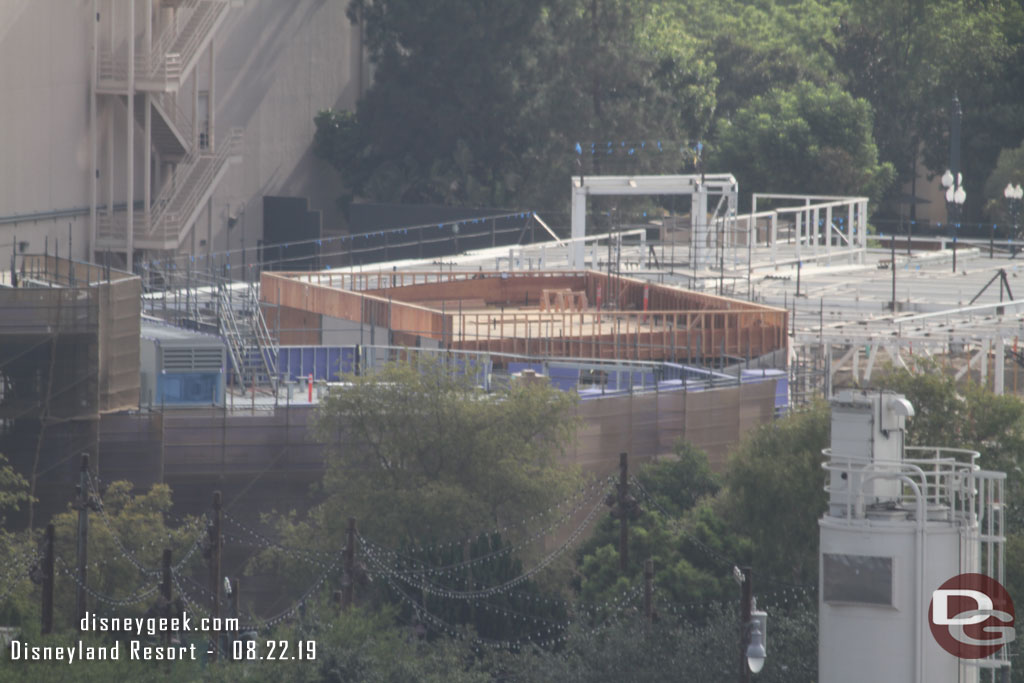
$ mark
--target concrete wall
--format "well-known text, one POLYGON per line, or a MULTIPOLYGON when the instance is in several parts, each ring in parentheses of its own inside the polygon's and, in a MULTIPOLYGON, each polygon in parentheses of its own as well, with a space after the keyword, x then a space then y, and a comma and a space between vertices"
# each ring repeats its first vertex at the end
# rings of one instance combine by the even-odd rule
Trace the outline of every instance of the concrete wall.
MULTIPOLYGON (((245 127, 243 164, 232 167, 213 199, 213 250, 240 249, 244 238, 248 251, 262 232, 262 197, 266 195, 310 197, 310 210, 322 211, 324 232, 337 231, 341 218, 334 201, 338 195, 338 177, 328 164, 313 157, 311 145, 315 129, 313 119, 319 110, 329 108, 353 109, 365 78, 361 79, 359 28, 352 26, 345 15, 348 0, 247 0, 243 7, 232 11, 215 41, 215 106, 215 135, 223 139, 230 127, 245 127), (230 232, 226 229, 228 215, 235 215, 239 220, 230 232)), ((205 216, 198 227, 199 235, 205 238, 208 228, 205 216)))
POLYGON ((0 229, 0 253, 8 263, 13 236, 30 243, 27 252, 42 252, 44 239, 49 235, 51 246, 58 236, 66 243, 69 221, 79 239, 78 255, 84 255, 84 237, 88 234, 86 218, 78 217, 40 220, 18 224, 6 223, 4 218, 18 214, 42 213, 57 209, 88 208, 90 193, 89 164, 89 108, 90 82, 88 70, 91 40, 91 0, 5 0, 0 3, 0 229))

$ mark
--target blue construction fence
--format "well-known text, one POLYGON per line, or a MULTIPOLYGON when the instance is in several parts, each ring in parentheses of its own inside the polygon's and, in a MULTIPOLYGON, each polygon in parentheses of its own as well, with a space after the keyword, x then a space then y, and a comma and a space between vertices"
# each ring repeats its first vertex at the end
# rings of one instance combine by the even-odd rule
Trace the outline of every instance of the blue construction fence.
MULTIPOLYGON (((775 404, 777 414, 782 415, 788 408, 788 378, 785 371, 774 369, 743 369, 738 376, 704 368, 672 363, 642 366, 597 365, 554 361, 516 361, 507 363, 507 374, 514 375, 528 370, 547 377, 553 386, 564 391, 577 391, 583 400, 613 394, 681 390, 696 392, 736 385, 772 381, 776 383, 775 404)), ((315 381, 342 382, 344 375, 355 373, 358 354, 362 354, 360 365, 365 368, 373 365, 374 347, 365 347, 357 352, 357 346, 280 346, 276 357, 278 376, 286 381, 303 382, 311 375, 315 381)), ((439 357, 459 374, 473 376, 480 386, 489 387, 494 365, 489 358, 481 355, 446 352, 439 357)))

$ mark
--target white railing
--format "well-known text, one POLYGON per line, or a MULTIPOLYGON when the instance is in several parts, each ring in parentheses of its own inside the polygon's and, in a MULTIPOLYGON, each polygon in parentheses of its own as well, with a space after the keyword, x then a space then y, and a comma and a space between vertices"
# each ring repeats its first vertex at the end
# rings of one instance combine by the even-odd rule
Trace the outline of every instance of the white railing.
POLYGON ((219 145, 213 155, 201 155, 182 185, 181 190, 166 204, 162 207, 155 220, 151 234, 146 235, 143 239, 167 242, 178 240, 182 229, 187 227, 186 223, 194 213, 213 181, 230 158, 240 153, 242 129, 235 128, 230 131, 226 144, 219 145))

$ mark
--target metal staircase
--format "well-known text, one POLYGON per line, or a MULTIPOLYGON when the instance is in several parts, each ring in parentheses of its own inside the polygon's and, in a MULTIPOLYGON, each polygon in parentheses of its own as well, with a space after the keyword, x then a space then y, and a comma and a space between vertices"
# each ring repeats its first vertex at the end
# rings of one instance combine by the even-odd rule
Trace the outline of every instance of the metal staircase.
MULTIPOLYGON (((242 136, 242 129, 232 129, 227 140, 222 142, 214 152, 195 150, 187 154, 155 198, 149 212, 136 210, 133 216, 133 238, 135 249, 175 250, 179 247, 231 162, 238 159, 242 136)), ((127 211, 99 215, 97 227, 97 248, 124 248, 127 236, 127 211)))
MULTIPOLYGON (((181 0, 162 2, 164 6, 173 9, 174 20, 168 22, 152 40, 152 49, 147 53, 142 39, 136 39, 134 61, 134 83, 137 90, 155 92, 175 92, 181 87, 227 14, 233 3, 228 0, 181 0)), ((97 92, 109 94, 124 94, 128 83, 128 46, 124 42, 114 50, 102 45, 98 58, 98 72, 97 92)))
POLYGON ((147 266, 143 279, 145 286, 143 312, 178 326, 220 336, 225 340, 230 364, 227 370, 235 374, 234 384, 248 390, 254 387, 269 387, 275 390, 278 384, 277 363, 279 345, 268 328, 259 299, 259 283, 242 283, 205 271, 192 269, 190 264, 185 268, 170 268, 155 262, 147 266))
POLYGON ((223 283, 218 288, 220 314, 218 318, 222 335, 227 342, 232 368, 237 375, 244 390, 249 390, 261 385, 268 385, 276 391, 277 383, 276 361, 278 353, 278 345, 269 333, 258 298, 257 287, 254 283, 248 283, 241 292, 223 283))

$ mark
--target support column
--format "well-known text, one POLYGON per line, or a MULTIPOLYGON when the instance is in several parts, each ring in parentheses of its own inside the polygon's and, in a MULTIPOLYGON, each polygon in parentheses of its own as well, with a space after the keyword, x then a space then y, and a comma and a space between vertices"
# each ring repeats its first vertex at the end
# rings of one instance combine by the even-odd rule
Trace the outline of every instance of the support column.
POLYGON ((143 95, 145 110, 144 114, 143 179, 143 208, 147 230, 151 225, 150 217, 152 194, 152 111, 151 94, 147 92, 143 95))
POLYGON ((847 224, 847 228, 848 247, 855 252, 859 247, 859 242, 857 232, 855 229, 855 223, 854 204, 850 203, 848 207, 847 224))
POLYGON ((860 263, 864 262, 864 251, 867 246, 867 199, 859 203, 858 209, 858 224, 857 228, 860 245, 862 249, 860 253, 860 263))
POLYGON ((708 237, 709 229, 707 215, 707 192, 705 184, 698 182, 692 195, 691 222, 691 236, 694 246, 694 260, 698 267, 707 265, 708 237))
MULTIPOLYGON (((106 138, 107 156, 106 177, 105 181, 107 193, 106 206, 107 217, 112 220, 113 216, 115 175, 114 168, 114 137, 115 133, 114 120, 116 108, 108 96, 105 109, 107 124, 107 134, 106 138)), ((108 47, 110 54, 114 55, 116 27, 116 15, 113 0, 110 0, 107 7, 110 27, 109 43, 108 47)))
POLYGON ((209 70, 208 93, 208 119, 209 123, 208 140, 209 152, 212 154, 215 150, 215 84, 214 67, 215 63, 214 56, 214 45, 215 41, 211 40, 209 44, 209 70))
POLYGON ((97 229, 98 177, 99 168, 98 151, 99 122, 97 120, 97 98, 96 89, 98 74, 98 51, 99 33, 98 6, 97 0, 92 0, 91 7, 91 14, 93 27, 92 34, 90 75, 90 107, 89 118, 90 140, 90 208, 88 232, 89 236, 85 252, 85 262, 95 262, 97 229))
MULTIPOLYGON (((143 181, 143 212, 145 223, 145 228, 147 232, 151 226, 152 170, 152 109, 151 94, 147 92, 143 95, 145 108, 144 115, 143 181)), ((153 0, 146 0, 144 16, 145 20, 144 47, 145 51, 147 75, 152 72, 153 5, 153 0)))
POLYGON ((982 347, 979 353, 980 357, 980 365, 979 369, 980 373, 980 384, 984 387, 987 381, 989 357, 991 350, 991 339, 987 339, 982 342, 982 347))
POLYGON ((114 165, 114 125, 115 109, 108 100, 108 105, 106 108, 107 130, 106 140, 107 156, 106 177, 105 181, 106 189, 106 213, 108 217, 112 217, 114 202, 114 184, 115 180, 114 165))
POLYGON ((193 150, 198 149, 199 135, 198 106, 198 68, 192 73, 192 81, 193 85, 192 92, 192 138, 191 145, 193 150))
POLYGON ((135 31, 135 2, 131 0, 128 4, 129 19, 128 24, 127 104, 126 115, 126 266, 127 271, 134 272, 133 262, 134 242, 133 244, 134 218, 134 121, 135 57, 134 41, 135 31))
POLYGON ((816 208, 809 211, 808 216, 811 221, 811 233, 813 237, 813 248, 812 253, 817 257, 820 252, 820 238, 821 230, 819 209, 816 208))
POLYGON ((826 237, 825 241, 826 249, 827 264, 831 266, 832 260, 832 243, 833 239, 832 224, 832 207, 828 206, 825 210, 825 223, 824 228, 826 237))
POLYGON ((795 223, 794 226, 796 239, 795 242, 795 254, 798 261, 801 257, 802 223, 802 213, 798 211, 793 214, 795 223))
POLYGON ((214 272, 214 268, 212 260, 213 230, 212 196, 207 201, 207 211, 208 231, 206 249, 206 265, 212 275, 214 272))
POLYGON ((770 238, 771 242, 770 253, 771 261, 773 265, 777 263, 778 221, 778 216, 777 212, 773 212, 770 218, 770 238))
POLYGON ((587 194, 585 187, 577 187, 578 178, 573 178, 571 214, 571 232, 572 244, 570 248, 571 260, 570 266, 574 269, 582 269, 584 260, 584 243, 586 219, 587 194))
POLYGON ((996 338, 995 343, 993 389, 993 393, 997 395, 1003 395, 1004 391, 1005 368, 1004 361, 1005 350, 1003 337, 1000 333, 996 338))

